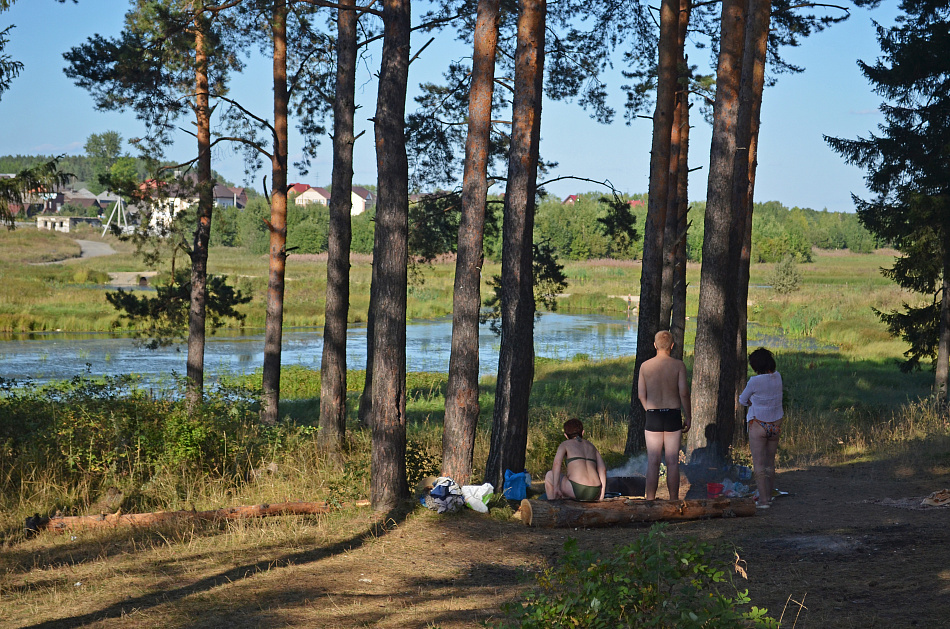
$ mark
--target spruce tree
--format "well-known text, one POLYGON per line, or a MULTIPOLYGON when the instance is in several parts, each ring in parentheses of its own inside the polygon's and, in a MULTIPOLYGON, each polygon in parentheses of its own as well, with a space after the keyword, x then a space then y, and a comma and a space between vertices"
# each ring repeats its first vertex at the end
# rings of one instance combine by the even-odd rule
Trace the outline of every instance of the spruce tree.
POLYGON ((867 200, 854 196, 859 221, 875 235, 891 243, 902 253, 893 266, 882 272, 901 286, 931 298, 925 305, 904 305, 903 310, 878 313, 891 332, 910 343, 904 370, 919 368, 921 359, 935 359, 935 392, 942 401, 947 399, 948 359, 950 348, 950 300, 946 299, 950 284, 950 109, 950 5, 940 0, 905 0, 900 4, 903 14, 889 30, 878 25, 878 39, 884 55, 873 64, 858 62, 861 69, 884 100, 880 108, 884 118, 876 134, 854 140, 826 137, 826 141, 850 163, 867 169, 866 185, 874 196, 867 200))

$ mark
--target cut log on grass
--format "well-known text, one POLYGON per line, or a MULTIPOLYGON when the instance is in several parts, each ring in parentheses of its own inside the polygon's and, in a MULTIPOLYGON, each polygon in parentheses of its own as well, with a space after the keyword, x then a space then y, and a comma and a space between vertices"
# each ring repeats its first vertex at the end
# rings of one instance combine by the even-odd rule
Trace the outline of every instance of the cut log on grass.
MULTIPOLYGON (((311 515, 328 513, 336 508, 324 502, 289 502, 283 503, 232 507, 205 511, 181 511, 99 515, 44 518, 37 515, 26 519, 26 530, 35 533, 42 531, 63 531, 80 529, 109 528, 124 526, 152 526, 164 523, 193 520, 210 521, 232 520, 285 515, 311 515)), ((355 506, 368 505, 368 501, 356 501, 355 506)))
POLYGON ((624 498, 615 498, 597 502, 579 502, 568 500, 545 501, 539 500, 523 500, 519 509, 520 519, 527 526, 546 528, 586 527, 591 528, 642 522, 752 516, 756 511, 754 500, 750 498, 733 499, 725 498, 674 501, 668 500, 636 500, 624 498))

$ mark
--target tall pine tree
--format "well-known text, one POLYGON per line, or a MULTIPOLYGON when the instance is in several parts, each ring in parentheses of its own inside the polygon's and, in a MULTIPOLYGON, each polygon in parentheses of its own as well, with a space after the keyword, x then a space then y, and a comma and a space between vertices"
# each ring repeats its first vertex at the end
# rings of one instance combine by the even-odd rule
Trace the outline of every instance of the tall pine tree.
POLYGON ((876 235, 891 242, 902 254, 884 274, 905 288, 933 298, 924 305, 904 305, 903 310, 879 314, 892 332, 910 343, 904 370, 918 368, 922 359, 935 359, 935 394, 946 402, 950 351, 950 245, 950 7, 944 0, 904 0, 900 6, 904 14, 890 30, 878 26, 878 39, 884 56, 872 65, 860 61, 858 65, 884 100, 880 108, 885 120, 879 127, 879 134, 854 140, 826 137, 826 141, 849 162, 867 169, 866 184, 874 196, 870 201, 853 196, 860 222, 876 235))
MULTIPOLYGON (((97 35, 63 55, 68 63, 65 73, 81 87, 90 91, 99 110, 133 110, 146 125, 148 134, 139 146, 153 159, 161 158, 165 147, 171 145, 179 117, 190 111, 194 117, 197 150, 195 157, 179 167, 194 167, 195 175, 191 182, 197 195, 194 240, 188 252, 191 259, 190 294, 187 370, 187 399, 193 407, 202 398, 206 315, 208 251, 213 207, 213 181, 211 165, 212 132, 211 121, 215 99, 226 94, 228 73, 241 67, 225 34, 229 11, 239 0, 217 4, 203 0, 136 0, 126 16, 124 32, 120 38, 107 39, 97 35)), ((159 185, 160 196, 166 187, 159 185)))

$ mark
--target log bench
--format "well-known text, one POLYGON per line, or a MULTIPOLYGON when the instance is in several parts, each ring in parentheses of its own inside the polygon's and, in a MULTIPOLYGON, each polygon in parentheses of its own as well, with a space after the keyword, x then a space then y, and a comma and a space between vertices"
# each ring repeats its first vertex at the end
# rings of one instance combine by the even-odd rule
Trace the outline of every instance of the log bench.
POLYGON ((689 500, 648 500, 621 497, 592 502, 581 502, 570 500, 523 500, 515 516, 528 526, 546 528, 602 527, 642 522, 703 519, 710 518, 745 517, 756 515, 756 507, 753 498, 724 498, 689 500))

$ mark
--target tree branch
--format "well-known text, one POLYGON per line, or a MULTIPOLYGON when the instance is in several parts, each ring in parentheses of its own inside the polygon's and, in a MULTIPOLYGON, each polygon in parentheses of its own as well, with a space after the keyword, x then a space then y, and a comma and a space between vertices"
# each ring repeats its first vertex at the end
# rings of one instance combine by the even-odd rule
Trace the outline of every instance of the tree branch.
POLYGON ((273 155, 265 150, 265 149, 258 144, 245 138, 234 136, 220 136, 211 143, 209 148, 212 148, 220 142, 227 141, 234 142, 250 146, 269 159, 273 159, 273 155))
POLYGON ((227 9, 232 8, 242 3, 245 0, 232 0, 221 5, 213 6, 204 6, 199 13, 202 12, 208 12, 217 14, 219 12, 227 9))
POLYGON ((563 180, 572 180, 583 181, 596 184, 601 185, 609 189, 614 193, 619 193, 619 190, 607 179, 600 181, 588 178, 573 176, 561 176, 553 179, 538 183, 538 187, 563 180))
POLYGON ((494 81, 497 84, 507 89, 514 94, 514 90, 513 86, 501 80, 502 79, 495 78, 494 81))
POLYGON ((195 158, 179 164, 159 167, 159 172, 174 170, 187 166, 193 165, 198 159, 196 156, 195 158))
POLYGON ((269 130, 272 134, 276 135, 276 131, 272 125, 267 120, 253 114, 236 101, 227 97, 217 96, 218 99, 227 102, 238 109, 247 116, 260 124, 269 130))
POLYGON ((300 62, 300 66, 297 71, 289 82, 288 93, 288 98, 292 96, 297 87, 302 76, 306 69, 306 63, 316 54, 321 51, 314 49, 300 62))
POLYGON ((435 38, 431 37, 413 56, 409 61, 409 65, 418 58, 425 49, 433 42, 435 38))
MULTIPOLYGON (((459 14, 454 16, 433 20, 416 26, 411 28, 410 32, 423 29, 432 28, 436 26, 456 20, 465 16, 465 14, 459 14)), ((370 38, 358 44, 358 48, 363 47, 375 41, 383 39, 384 35, 381 34, 370 38)), ((300 0, 304 2, 309 0, 300 0)))
POLYGON ((792 10, 800 8, 815 8, 838 9, 850 15, 850 8, 832 4, 812 3, 804 3, 788 6, 789 10, 792 10))
POLYGON ((366 13, 380 17, 384 16, 382 10, 372 9, 371 7, 376 4, 376 0, 372 0, 369 4, 362 6, 343 5, 325 0, 296 0, 299 2, 319 7, 341 10, 349 10, 358 12, 357 18, 366 13))

